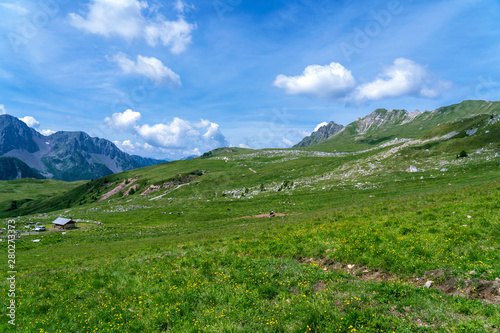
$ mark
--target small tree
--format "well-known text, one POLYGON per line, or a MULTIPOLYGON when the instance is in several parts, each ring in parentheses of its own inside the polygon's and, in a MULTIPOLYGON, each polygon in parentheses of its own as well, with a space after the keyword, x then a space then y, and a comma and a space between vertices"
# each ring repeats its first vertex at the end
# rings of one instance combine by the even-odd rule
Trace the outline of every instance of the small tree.
POLYGON ((468 155, 465 150, 462 150, 457 157, 458 158, 464 158, 468 156, 468 155))

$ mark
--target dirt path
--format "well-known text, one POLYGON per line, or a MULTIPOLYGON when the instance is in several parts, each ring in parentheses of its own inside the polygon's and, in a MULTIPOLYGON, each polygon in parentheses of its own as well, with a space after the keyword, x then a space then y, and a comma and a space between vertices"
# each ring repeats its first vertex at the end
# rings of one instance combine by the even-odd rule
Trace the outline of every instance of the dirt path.
POLYGON ((100 202, 107 199, 113 195, 117 193, 133 183, 138 179, 136 178, 132 179, 128 179, 128 182, 125 180, 117 186, 110 191, 103 195, 98 201, 100 202))
POLYGON ((153 198, 149 199, 149 201, 161 199, 161 198, 175 190, 176 190, 181 187, 187 185, 189 185, 189 183, 185 183, 185 184, 178 185, 178 186, 158 196, 153 198))
MULTIPOLYGON (((247 216, 237 217, 237 219, 248 218, 269 218, 269 214, 261 214, 259 215, 247 216)), ((283 217, 287 215, 288 214, 278 213, 274 213, 274 216, 272 217, 283 217)))
POLYGON ((466 297, 483 301, 484 302, 494 304, 500 304, 500 281, 499 277, 495 282, 477 278, 462 279, 455 277, 447 276, 443 270, 439 269, 425 272, 423 276, 406 278, 399 278, 392 274, 375 269, 371 271, 368 267, 349 264, 348 265, 329 260, 309 258, 301 258, 295 260, 300 263, 321 265, 324 271, 331 270, 342 270, 347 272, 354 277, 367 281, 405 283, 420 287, 426 288, 426 283, 432 280, 430 288, 440 290, 445 294, 457 297, 466 297))

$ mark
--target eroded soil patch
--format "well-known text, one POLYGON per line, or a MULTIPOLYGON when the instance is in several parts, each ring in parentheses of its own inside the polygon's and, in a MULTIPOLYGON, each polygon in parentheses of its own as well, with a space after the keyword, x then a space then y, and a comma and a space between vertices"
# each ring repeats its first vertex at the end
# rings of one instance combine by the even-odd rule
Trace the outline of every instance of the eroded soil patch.
POLYGON ((447 275, 445 270, 438 269, 426 272, 421 277, 399 278, 392 274, 376 269, 371 269, 366 266, 362 266, 351 264, 344 264, 332 260, 308 258, 300 258, 295 260, 300 263, 320 265, 324 271, 331 270, 342 270, 357 278, 368 281, 383 282, 407 283, 412 285, 426 288, 427 287, 439 290, 445 294, 458 297, 465 297, 493 304, 500 304, 500 279, 498 278, 494 281, 490 281, 478 278, 472 278, 464 279, 447 275))

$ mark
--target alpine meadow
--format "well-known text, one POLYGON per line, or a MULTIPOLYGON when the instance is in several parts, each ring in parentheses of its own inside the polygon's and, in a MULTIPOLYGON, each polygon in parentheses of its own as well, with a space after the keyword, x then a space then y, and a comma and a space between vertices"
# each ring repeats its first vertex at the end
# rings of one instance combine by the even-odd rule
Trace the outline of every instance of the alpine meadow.
POLYGON ((337 1, 309 0, 255 1, 241 0, 96 0, 68 1, 0 0, 0 141, 0 332, 41 333, 80 333, 103 332, 155 333, 354 332, 373 333, 500 332, 500 25, 500 2, 493 0, 434 1, 388 0, 337 1))

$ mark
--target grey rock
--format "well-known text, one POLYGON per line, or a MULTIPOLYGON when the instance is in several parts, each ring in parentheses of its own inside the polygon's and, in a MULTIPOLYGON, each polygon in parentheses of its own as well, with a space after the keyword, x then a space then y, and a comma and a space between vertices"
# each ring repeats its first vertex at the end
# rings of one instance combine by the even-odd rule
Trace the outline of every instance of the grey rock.
POLYGON ((324 126, 318 129, 317 131, 312 133, 311 135, 306 137, 297 144, 293 146, 294 148, 301 147, 305 147, 313 145, 323 141, 334 135, 336 133, 345 127, 336 123, 332 121, 324 126))

